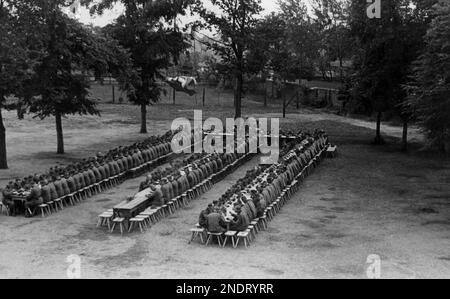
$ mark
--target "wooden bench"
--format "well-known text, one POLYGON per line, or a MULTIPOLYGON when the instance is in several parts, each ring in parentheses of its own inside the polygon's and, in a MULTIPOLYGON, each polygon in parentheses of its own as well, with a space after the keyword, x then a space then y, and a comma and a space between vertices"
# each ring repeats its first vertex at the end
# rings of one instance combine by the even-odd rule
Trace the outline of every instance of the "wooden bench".
POLYGON ((206 246, 208 246, 211 241, 212 241, 215 236, 218 242, 220 248, 221 246, 222 248, 222 239, 223 233, 217 233, 207 232, 207 236, 206 246))
POLYGON ((247 231, 241 232, 240 231, 237 235, 237 240, 234 248, 237 248, 239 244, 239 240, 240 242, 241 238, 244 242, 245 247, 248 248, 250 244, 250 240, 249 237, 250 233, 247 229, 247 231))
POLYGON ((41 214, 43 219, 46 215, 46 213, 51 214, 51 212, 49 210, 49 206, 46 204, 42 204, 38 206, 39 211, 41 214))
POLYGON ((229 231, 224 234, 225 238, 222 247, 225 247, 227 243, 229 237, 231 239, 233 248, 235 247, 236 239, 237 232, 235 231, 229 231))
POLYGON ((203 228, 197 228, 190 229, 191 235, 192 233, 190 241, 189 240, 188 244, 191 244, 195 239, 199 237, 201 241, 202 244, 205 244, 204 236, 205 234, 205 229, 203 228))
POLYGON ((138 225, 141 232, 142 233, 144 233, 145 230, 144 225, 145 227, 144 221, 145 223, 145 218, 140 218, 136 217, 129 220, 130 224, 128 232, 131 233, 133 230, 135 224, 137 224, 138 225))
POLYGON ((326 156, 329 158, 335 158, 337 154, 337 146, 329 146, 326 152, 326 156))
POLYGON ((1 214, 5 213, 8 217, 10 213, 8 206, 3 204, 0 200, 0 212, 1 214))
POLYGON ((113 233, 115 229, 116 225, 119 225, 120 231, 122 236, 125 228, 125 218, 116 218, 113 220, 113 224, 111 229, 111 233, 113 233))
POLYGON ((103 226, 107 225, 109 231, 110 229, 111 231, 111 222, 113 218, 114 217, 112 212, 106 212, 104 213, 99 215, 98 217, 97 228, 101 226, 103 226))

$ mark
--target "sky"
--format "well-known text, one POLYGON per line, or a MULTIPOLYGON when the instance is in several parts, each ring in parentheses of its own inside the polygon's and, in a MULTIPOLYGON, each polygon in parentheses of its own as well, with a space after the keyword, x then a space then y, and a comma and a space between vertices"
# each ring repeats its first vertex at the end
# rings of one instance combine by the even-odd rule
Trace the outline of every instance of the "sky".
MULTIPOLYGON (((86 24, 92 24, 96 26, 104 26, 112 22, 120 15, 123 10, 123 6, 119 4, 110 11, 106 11, 103 16, 90 16, 90 15, 87 9, 83 7, 79 8, 78 12, 76 16, 80 21, 86 24)), ((277 5, 275 0, 262 0, 261 4, 264 9, 263 14, 269 14, 269 13, 277 10, 277 5)), ((188 23, 192 17, 185 17, 180 21, 188 23)), ((203 2, 209 3, 209 1, 205 1, 203 2)))

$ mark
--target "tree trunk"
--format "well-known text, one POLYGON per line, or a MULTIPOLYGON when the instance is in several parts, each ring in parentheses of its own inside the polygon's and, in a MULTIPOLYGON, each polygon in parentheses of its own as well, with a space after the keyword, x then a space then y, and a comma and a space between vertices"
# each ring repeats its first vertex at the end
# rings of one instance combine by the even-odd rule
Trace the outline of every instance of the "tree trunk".
POLYGON ((407 152, 408 150, 408 123, 409 122, 405 121, 403 123, 403 128, 402 145, 402 151, 407 152))
POLYGON ((242 106, 241 108, 242 102, 242 98, 243 80, 243 76, 241 73, 237 75, 237 81, 235 95, 235 118, 240 118, 242 115, 242 106))
POLYGON ((377 145, 383 144, 383 140, 381 136, 381 124, 382 112, 378 112, 377 119, 376 135, 375 142, 373 142, 377 145))
POLYGON ((6 138, 6 132, 5 127, 3 121, 1 107, 0 108, 0 169, 8 169, 7 158, 6 138))
POLYGON ((141 129, 140 133, 142 134, 146 134, 148 133, 147 128, 147 120, 146 116, 147 112, 147 106, 144 104, 142 104, 141 107, 141 129))
POLYGON ((58 111, 55 116, 56 123, 57 139, 57 154, 63 154, 65 153, 64 146, 63 132, 62 123, 62 117, 60 113, 58 111))

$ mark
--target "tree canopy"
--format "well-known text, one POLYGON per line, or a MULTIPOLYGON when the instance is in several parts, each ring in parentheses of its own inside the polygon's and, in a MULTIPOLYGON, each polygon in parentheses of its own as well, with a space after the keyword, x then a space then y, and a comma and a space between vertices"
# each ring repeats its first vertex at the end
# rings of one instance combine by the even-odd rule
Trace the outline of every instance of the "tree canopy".
POLYGON ((141 106, 141 133, 147 133, 146 116, 147 106, 159 102, 165 90, 161 84, 165 79, 166 70, 178 62, 179 57, 189 46, 186 40, 187 36, 176 27, 171 28, 167 25, 176 20, 177 16, 184 14, 188 6, 193 1, 187 0, 178 0, 174 1, 166 0, 157 1, 147 0, 103 0, 98 3, 94 2, 91 6, 91 12, 101 14, 106 9, 110 8, 116 3, 121 2, 125 7, 123 14, 112 24, 108 25, 104 30, 122 46, 130 52, 132 65, 132 70, 127 77, 121 79, 122 85, 127 92, 129 100, 135 104, 141 106))

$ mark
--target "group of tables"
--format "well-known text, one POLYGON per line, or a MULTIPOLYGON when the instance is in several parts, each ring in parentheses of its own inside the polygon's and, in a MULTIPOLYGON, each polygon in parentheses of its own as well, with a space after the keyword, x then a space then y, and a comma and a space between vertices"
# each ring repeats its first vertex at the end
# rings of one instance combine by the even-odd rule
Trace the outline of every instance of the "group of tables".
MULTIPOLYGON (((136 194, 133 198, 133 200, 127 202, 123 202, 113 208, 114 215, 120 218, 130 219, 131 218, 143 211, 150 206, 150 202, 149 202, 153 192, 150 188, 148 188, 136 194)), ((192 168, 195 162, 191 164, 180 169, 180 172, 186 169, 192 168)), ((198 161, 202 160, 211 156, 211 153, 197 160, 198 161)))

